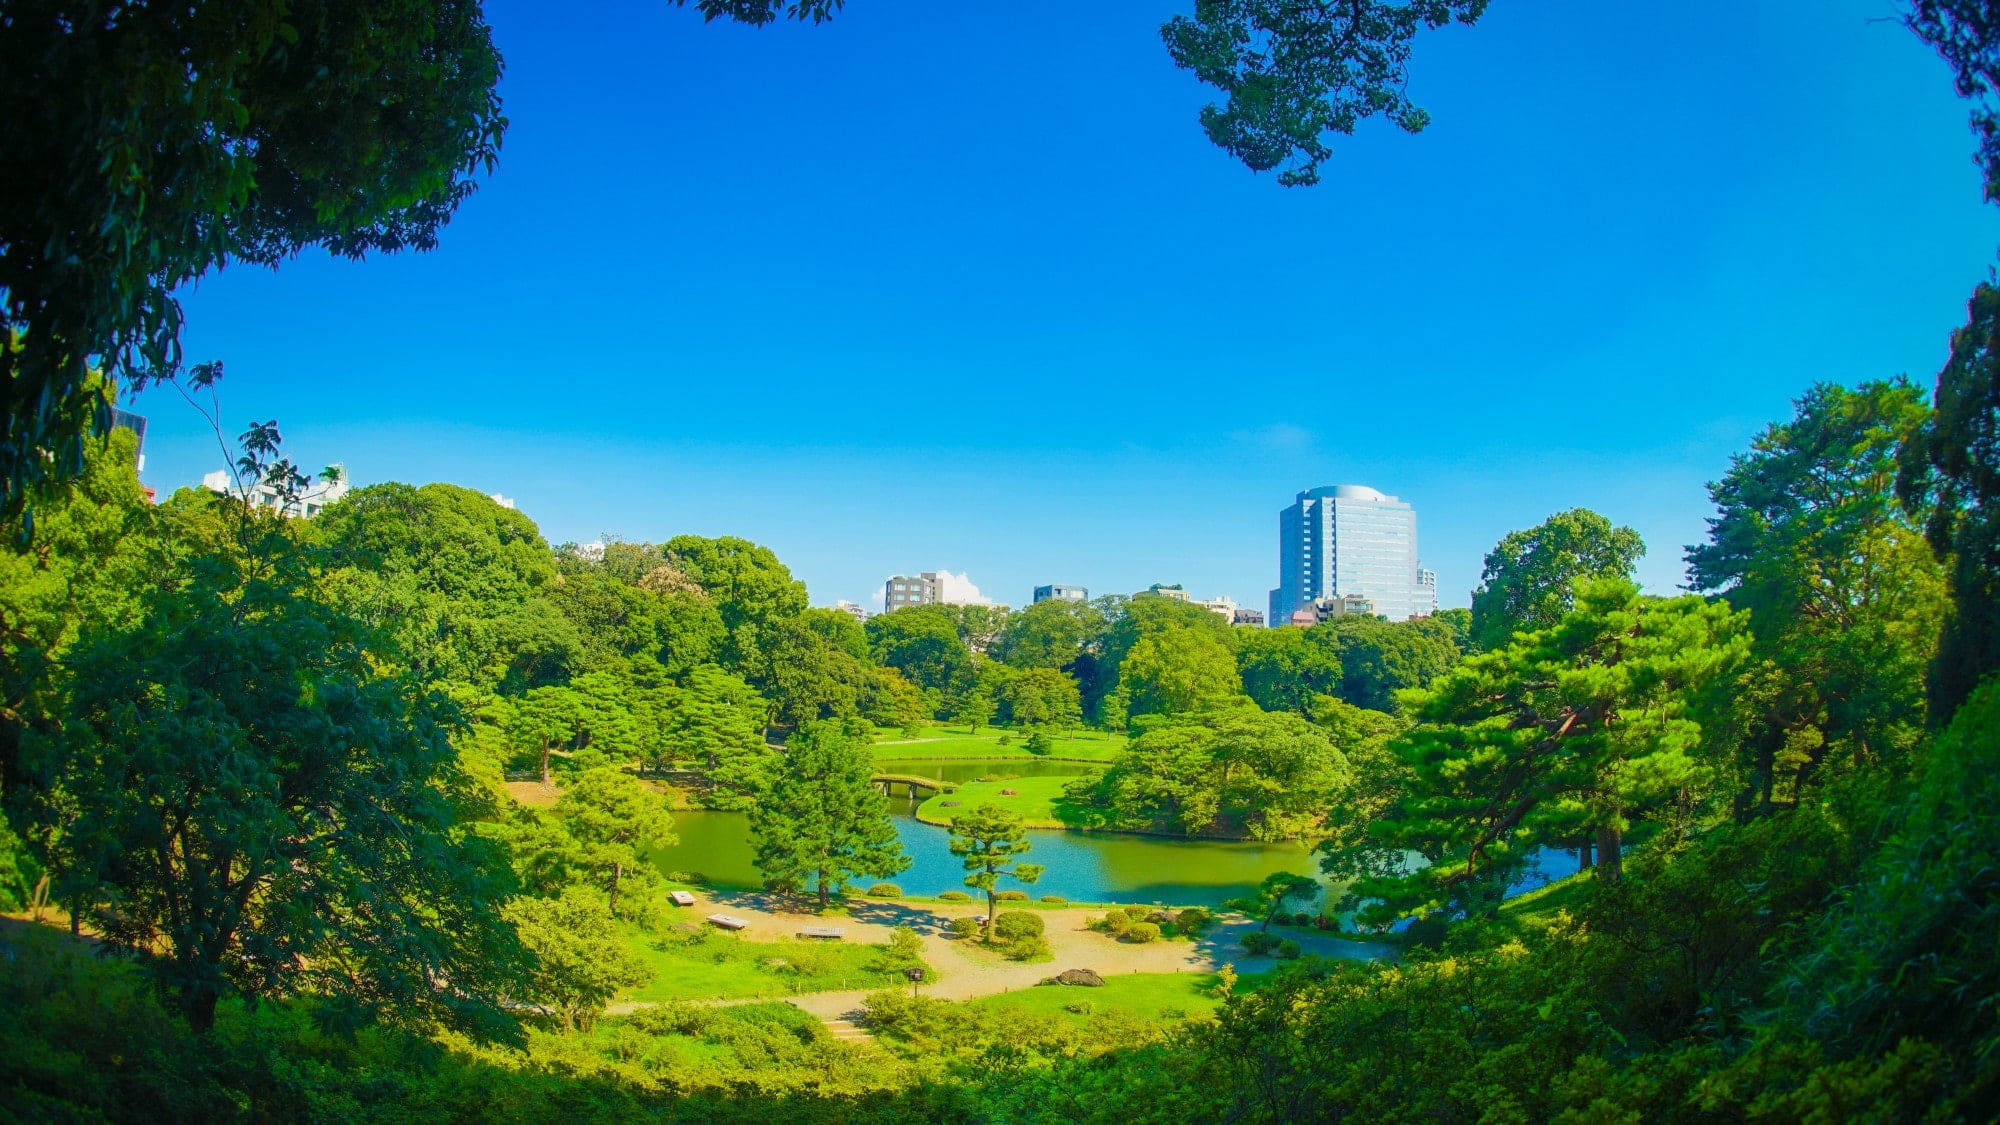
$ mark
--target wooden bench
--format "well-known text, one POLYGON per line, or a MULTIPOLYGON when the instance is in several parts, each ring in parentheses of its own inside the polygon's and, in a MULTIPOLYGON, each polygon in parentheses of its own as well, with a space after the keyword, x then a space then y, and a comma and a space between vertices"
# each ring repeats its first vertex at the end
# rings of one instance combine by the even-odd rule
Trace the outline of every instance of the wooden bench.
POLYGON ((696 904, 696 898, 692 893, 682 890, 670 891, 670 898, 677 906, 692 906, 696 904))
POLYGON ((749 920, 723 914, 710 914, 706 919, 709 923, 728 930, 741 930, 747 928, 750 924, 749 920))
POLYGON ((844 940, 845 927, 831 926, 807 926, 798 931, 798 937, 805 938, 839 940, 844 940))

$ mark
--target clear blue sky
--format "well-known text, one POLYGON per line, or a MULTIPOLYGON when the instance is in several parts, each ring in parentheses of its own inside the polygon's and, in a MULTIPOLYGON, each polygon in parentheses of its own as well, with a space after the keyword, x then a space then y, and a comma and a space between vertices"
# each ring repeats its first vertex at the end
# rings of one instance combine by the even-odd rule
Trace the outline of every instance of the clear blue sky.
MULTIPOLYGON (((1485 551, 1505 532, 1581 504, 1639 528, 1652 548, 1641 577, 1666 592, 1708 512, 1703 485, 1807 384, 1909 373, 1928 384, 2000 237, 2000 214, 1981 204, 1965 117, 1942 64, 1893 22, 1889 0, 1495 1, 1482 24, 1420 39, 1411 90, 1436 123, 1416 138, 1375 122, 1338 147, 1321 187, 1285 190, 1210 147, 1193 120, 1207 92, 1164 57, 1156 27, 1190 2, 854 0, 832 25, 747 30, 643 0, 567 5, 501 0, 488 6, 508 66, 503 161, 429 254, 225 271, 186 296, 189 359, 223 359, 228 426, 275 417, 304 465, 343 461, 358 482, 445 480, 514 497, 552 541, 736 533, 773 546, 821 602, 871 599, 888 573, 948 567, 1016 606, 1042 581, 1127 592, 1158 580, 1261 607, 1276 578, 1276 513, 1302 487, 1361 482, 1413 501, 1446 604, 1465 604, 1485 551)), ((168 391, 137 403, 152 419, 147 482, 169 490, 221 465, 212 434, 168 391)))

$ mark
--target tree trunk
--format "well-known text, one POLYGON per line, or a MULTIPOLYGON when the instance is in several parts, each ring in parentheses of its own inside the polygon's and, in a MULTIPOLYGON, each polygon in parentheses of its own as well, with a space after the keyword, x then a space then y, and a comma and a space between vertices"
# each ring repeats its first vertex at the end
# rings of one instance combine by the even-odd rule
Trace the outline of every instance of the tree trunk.
POLYGON ((993 889, 987 889, 989 909, 987 917, 987 928, 989 936, 994 921, 997 909, 997 891, 993 889))
POLYGON ((1599 878, 1611 883, 1618 882, 1622 876, 1622 857, 1621 852, 1622 834, 1616 826, 1602 825, 1596 829, 1597 868, 1599 878))
POLYGON ((609 901, 610 912, 613 917, 617 917, 617 904, 619 891, 622 878, 622 863, 614 862, 613 867, 613 880, 610 888, 609 901))
POLYGON ((540 764, 541 783, 545 787, 550 786, 550 767, 551 745, 544 739, 539 760, 540 764))
POLYGON ((1585 834, 1582 838, 1578 849, 1579 861, 1579 874, 1590 869, 1593 865, 1592 840, 1590 834, 1585 834))
POLYGON ((182 989, 182 1007, 192 1030, 199 1036, 206 1036, 213 1027, 218 999, 218 994, 214 989, 197 985, 182 989))
POLYGON ((830 897, 826 873, 822 870, 818 875, 818 885, 819 913, 824 914, 829 907, 830 897))

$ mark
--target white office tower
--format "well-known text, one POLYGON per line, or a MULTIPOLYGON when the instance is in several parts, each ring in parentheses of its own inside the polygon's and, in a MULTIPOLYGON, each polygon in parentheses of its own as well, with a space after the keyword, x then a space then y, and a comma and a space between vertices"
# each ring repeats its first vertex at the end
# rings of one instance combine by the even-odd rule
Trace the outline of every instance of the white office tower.
POLYGON ((1292 613, 1321 599, 1359 595, 1374 603, 1376 612, 1394 622, 1427 615, 1435 610, 1434 578, 1428 586, 1418 560, 1417 523, 1413 506, 1366 486, 1341 485, 1306 490, 1280 514, 1280 586, 1271 593, 1270 618, 1275 625, 1288 621, 1292 613))

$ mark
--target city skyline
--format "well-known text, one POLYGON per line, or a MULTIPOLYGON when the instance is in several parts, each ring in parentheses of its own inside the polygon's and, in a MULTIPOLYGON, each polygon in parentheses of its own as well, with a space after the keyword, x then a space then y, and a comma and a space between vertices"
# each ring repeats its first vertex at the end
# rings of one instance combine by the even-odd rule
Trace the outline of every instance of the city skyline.
MULTIPOLYGON (((1337 172, 1316 188, 1286 190, 1213 149, 1194 120, 1208 94, 1162 59, 1156 29, 1172 6, 1074 5, 1055 41, 1036 18, 990 20, 953 6, 878 0, 820 28, 705 26, 661 5, 632 11, 629 36, 585 38, 562 9, 509 0, 489 6, 506 70, 507 156, 427 252, 342 261, 315 251, 272 271, 228 269, 183 292, 189 361, 221 360, 225 434, 277 418, 295 464, 348 463, 356 483, 445 481, 514 498, 553 541, 733 534, 771 546, 821 600, 870 601, 894 566, 973 566, 980 586, 1013 603, 1049 581, 1129 592, 1163 580, 1260 606, 1273 583, 1269 513, 1303 485, 1372 480, 1419 504, 1443 606, 1466 605, 1484 554, 1506 533, 1585 506, 1646 537, 1639 577, 1656 594, 1679 585, 1681 548, 1704 537, 1704 485, 1813 382, 1934 375, 2000 226, 1967 163, 1964 107, 1935 55, 1864 0, 1775 0, 1751 13, 1718 0, 1667 8, 1560 1, 1495 8, 1474 31, 1441 30, 1415 79, 1436 122, 1416 139, 1371 124, 1341 146, 1337 172), (1523 75, 1515 62, 1553 45, 1581 71, 1523 75), (910 387, 923 409, 883 409, 878 387, 910 387), (1616 62, 1631 41, 1657 45, 1642 66, 1616 62), (742 293, 804 293, 781 312, 742 293), (997 60, 1042 59, 1036 82, 997 60), (1798 114, 1798 90, 1817 90, 1818 113, 1798 114)), ((126 405, 149 417, 147 480, 171 491, 217 466, 209 425, 162 388, 126 405)))

